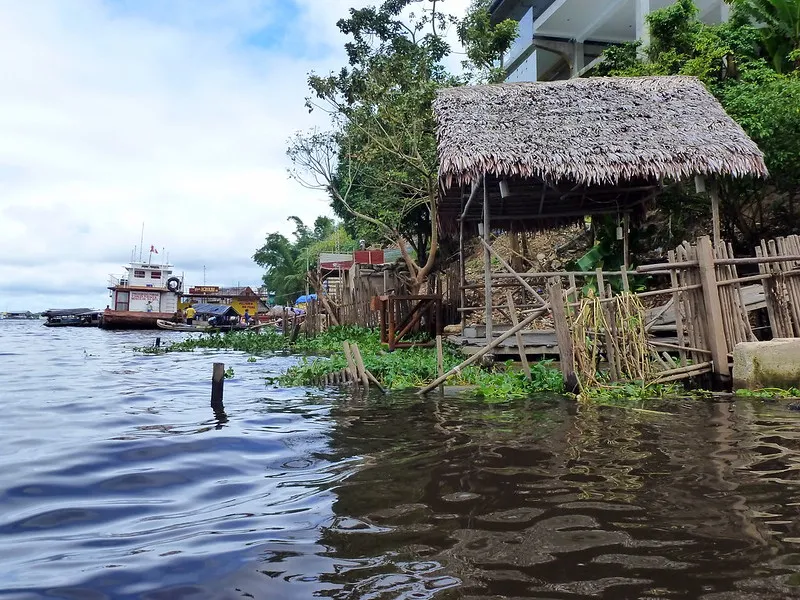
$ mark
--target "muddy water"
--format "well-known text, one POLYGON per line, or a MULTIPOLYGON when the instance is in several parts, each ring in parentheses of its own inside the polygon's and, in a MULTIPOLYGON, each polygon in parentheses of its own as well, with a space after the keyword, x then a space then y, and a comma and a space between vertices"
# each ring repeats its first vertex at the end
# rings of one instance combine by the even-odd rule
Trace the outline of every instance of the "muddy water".
POLYGON ((154 333, 113 333, 94 330, 49 330, 36 323, 0 323, 0 393, 4 412, 0 425, 0 598, 367 598, 371 599, 618 598, 784 599, 800 595, 800 416, 781 405, 748 400, 713 403, 675 401, 647 406, 655 412, 578 406, 559 397, 495 404, 455 398, 357 397, 331 391, 277 389, 262 380, 293 363, 293 357, 261 357, 254 363, 242 354, 198 353, 152 357, 132 353, 131 347, 153 342, 154 333), (225 415, 213 414, 208 404, 210 363, 221 360, 234 368, 235 376, 226 383, 225 415))

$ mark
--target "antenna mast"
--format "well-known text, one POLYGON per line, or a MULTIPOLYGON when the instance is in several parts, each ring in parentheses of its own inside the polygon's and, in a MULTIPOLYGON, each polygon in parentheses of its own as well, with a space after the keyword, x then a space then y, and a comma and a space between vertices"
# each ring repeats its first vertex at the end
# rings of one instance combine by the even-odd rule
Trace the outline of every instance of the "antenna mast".
POLYGON ((144 221, 142 225, 142 226, 140 242, 140 246, 139 251, 140 249, 139 258, 139 262, 142 262, 143 243, 144 225, 144 221))

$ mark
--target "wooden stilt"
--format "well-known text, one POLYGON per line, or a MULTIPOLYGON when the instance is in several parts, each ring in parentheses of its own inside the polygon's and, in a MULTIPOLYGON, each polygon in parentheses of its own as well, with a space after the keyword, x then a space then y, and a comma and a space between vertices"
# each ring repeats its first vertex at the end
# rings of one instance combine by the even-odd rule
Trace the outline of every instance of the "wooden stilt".
POLYGON ((212 380, 211 405, 212 409, 216 412, 224 410, 223 404, 224 386, 224 378, 225 368, 223 363, 213 363, 212 380))
MULTIPOLYGON (((442 336, 437 334, 436 339, 437 365, 437 375, 441 378, 444 373, 443 362, 443 355, 442 336)), ((444 384, 442 383, 439 390, 442 395, 444 392, 444 384)))
POLYGON ((575 370, 574 354, 571 334, 566 316, 565 305, 565 297, 559 278, 552 278, 548 285, 548 293, 550 306, 553 317, 555 331, 559 349, 561 369, 567 390, 572 391, 576 390, 579 386, 575 370))
POLYGON ((437 387, 448 378, 465 367, 475 362, 520 330, 529 325, 548 310, 550 303, 545 306, 540 308, 527 317, 516 326, 512 327, 490 343, 455 367, 420 390, 417 395, 422 395, 426 394, 437 387))
POLYGON ((702 235, 697 242, 697 252, 699 264, 699 268, 705 305, 710 347, 714 364, 714 374, 719 379, 726 379, 730 376, 727 347, 723 329, 722 312, 714 264, 714 256, 710 238, 702 235))
POLYGON ((483 225, 482 240, 484 244, 484 251, 483 255, 484 269, 485 311, 485 330, 487 343, 491 342, 493 337, 492 287, 491 268, 491 257, 489 249, 490 231, 490 211, 486 181, 486 176, 484 173, 483 182, 483 225))

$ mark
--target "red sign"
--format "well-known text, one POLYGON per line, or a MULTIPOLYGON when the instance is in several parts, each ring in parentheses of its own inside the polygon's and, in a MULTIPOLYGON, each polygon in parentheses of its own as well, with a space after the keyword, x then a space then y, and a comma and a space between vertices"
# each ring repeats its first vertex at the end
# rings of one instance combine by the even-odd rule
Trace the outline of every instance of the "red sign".
POLYGON ((218 293, 220 288, 217 286, 198 286, 189 288, 189 295, 198 294, 209 294, 218 293))

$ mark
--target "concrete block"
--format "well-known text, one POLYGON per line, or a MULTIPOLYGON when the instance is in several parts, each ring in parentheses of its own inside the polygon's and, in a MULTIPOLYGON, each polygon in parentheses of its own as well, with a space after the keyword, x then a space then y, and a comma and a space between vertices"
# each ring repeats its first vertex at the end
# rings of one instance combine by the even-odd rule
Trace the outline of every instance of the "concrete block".
POLYGON ((800 388, 800 338, 777 338, 771 341, 759 342, 745 342, 737 344, 733 353, 734 360, 733 373, 733 389, 751 389, 774 388, 788 389, 793 387, 800 388))
POLYGON ((476 338, 477 336, 477 329, 474 327, 465 327, 463 330, 463 337, 468 338, 476 338))

